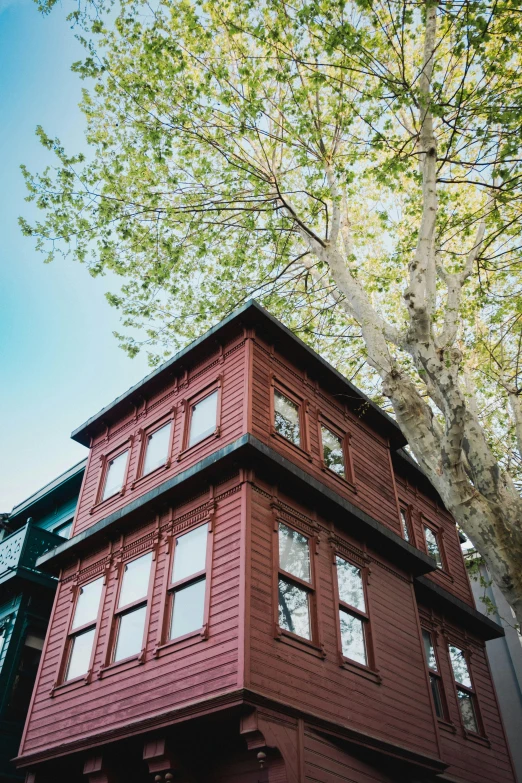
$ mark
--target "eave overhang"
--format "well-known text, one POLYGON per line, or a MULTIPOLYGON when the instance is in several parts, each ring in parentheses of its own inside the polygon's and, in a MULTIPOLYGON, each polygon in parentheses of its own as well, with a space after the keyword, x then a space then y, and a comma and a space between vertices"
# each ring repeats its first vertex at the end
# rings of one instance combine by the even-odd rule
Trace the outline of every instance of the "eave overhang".
POLYGON ((292 362, 304 367, 311 379, 320 379, 321 387, 339 396, 356 414, 384 437, 390 440, 393 449, 406 445, 406 441, 396 422, 347 379, 262 307, 254 300, 250 300, 171 358, 72 432, 71 438, 86 446, 90 446, 91 438, 116 421, 130 414, 142 400, 163 388, 177 375, 185 369, 202 361, 228 340, 242 333, 244 329, 257 328, 267 342, 271 343, 292 362))

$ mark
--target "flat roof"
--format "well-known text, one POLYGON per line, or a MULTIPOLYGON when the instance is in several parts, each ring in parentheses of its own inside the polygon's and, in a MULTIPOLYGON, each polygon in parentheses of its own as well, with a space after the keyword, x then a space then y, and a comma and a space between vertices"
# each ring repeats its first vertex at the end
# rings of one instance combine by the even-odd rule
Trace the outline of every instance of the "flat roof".
POLYGON ((104 426, 128 414, 132 410, 133 400, 151 393, 165 385, 166 376, 180 371, 189 356, 196 361, 203 355, 214 351, 218 342, 237 332, 241 326, 257 326, 262 328, 264 338, 274 343, 283 354, 305 363, 320 380, 323 387, 334 386, 343 388, 349 405, 359 413, 361 419, 373 422, 374 427, 378 426, 385 436, 390 438, 396 448, 406 445, 406 441, 396 421, 386 413, 330 364, 261 306, 256 300, 251 299, 141 380, 73 431, 70 438, 86 446, 90 446, 90 438, 104 426))

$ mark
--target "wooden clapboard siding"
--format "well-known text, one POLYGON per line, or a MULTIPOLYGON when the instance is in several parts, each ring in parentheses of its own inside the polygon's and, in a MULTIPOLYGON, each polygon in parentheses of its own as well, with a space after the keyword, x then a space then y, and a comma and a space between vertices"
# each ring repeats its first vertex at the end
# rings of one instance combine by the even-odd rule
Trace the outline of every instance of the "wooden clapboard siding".
POLYGON ((461 549, 456 526, 452 517, 433 497, 431 498, 414 485, 400 476, 396 476, 397 491, 400 502, 409 506, 411 522, 414 533, 416 546, 423 551, 426 551, 425 541, 423 528, 425 520, 437 528, 442 534, 442 545, 445 567, 444 571, 436 571, 426 575, 433 581, 471 606, 475 606, 474 600, 461 549))
POLYGON ((440 722, 441 757, 450 765, 451 772, 457 777, 477 783, 500 783, 513 780, 513 774, 493 684, 489 670, 485 645, 481 640, 463 631, 446 617, 429 607, 420 605, 419 612, 422 625, 432 631, 432 637, 436 645, 442 680, 449 713, 449 723, 440 722), (448 652, 448 642, 453 642, 470 654, 470 669, 484 731, 487 740, 466 735, 462 727, 459 708, 453 684, 453 674, 448 652))
MULTIPOLYGON (((156 576, 151 599, 151 615, 144 663, 125 662, 103 671, 103 648, 111 623, 111 599, 117 587, 117 575, 114 567, 108 573, 104 605, 101 617, 92 680, 89 684, 72 682, 51 692, 63 653, 70 615, 72 582, 75 572, 72 568, 65 573, 59 588, 56 610, 22 749, 25 754, 56 746, 133 721, 156 715, 195 700, 238 688, 238 625, 241 511, 241 486, 235 481, 223 486, 217 500, 214 521, 214 545, 210 584, 210 604, 208 638, 204 640, 196 636, 165 647, 154 657, 160 610, 165 599, 162 575, 169 561, 165 541, 159 546, 156 576)), ((127 546, 155 531, 157 522, 152 520, 122 542, 127 546)), ((106 561, 109 548, 80 563, 80 569, 92 568, 106 561)), ((180 516, 190 523, 190 512, 185 508, 174 510, 174 520, 180 516)), ((196 510, 209 496, 203 496, 192 504, 196 510)), ((168 520, 170 511, 160 523, 168 520)))
POLYGON ((373 765, 349 754, 324 737, 319 735, 311 729, 305 729, 304 736, 304 770, 306 783, 395 783, 395 779, 373 765))
MULTIPOLYGON (((322 626, 322 638, 318 641, 324 645, 324 660, 304 645, 298 650, 284 639, 274 639, 274 606, 276 599, 272 575, 272 548, 275 544, 273 510, 266 489, 252 492, 251 529, 252 533, 250 640, 250 681, 253 688, 302 709, 371 734, 387 736, 389 740, 429 754, 437 753, 434 723, 424 669, 424 662, 411 584, 405 576, 378 558, 372 559, 369 593, 377 665, 383 681, 379 684, 340 666, 337 648, 337 613, 333 597, 332 551, 328 542, 328 531, 334 532, 350 545, 361 546, 329 522, 315 515, 309 518, 320 526, 320 542, 315 559, 319 590, 319 614, 322 626)), ((296 525, 303 514, 303 510, 294 504, 296 525)), ((287 498, 284 506, 291 506, 287 498)))
POLYGON ((95 439, 91 448, 81 495, 74 523, 73 535, 80 533, 97 522, 178 473, 187 469, 210 454, 239 437, 244 432, 245 378, 245 341, 238 338, 209 357, 203 365, 199 364, 186 370, 178 377, 167 377, 164 389, 149 399, 136 403, 136 412, 116 422, 108 431, 95 439), (188 450, 184 450, 183 438, 185 426, 184 400, 188 400, 219 379, 222 379, 221 398, 220 433, 218 437, 210 437, 188 450), (174 416, 174 432, 170 466, 153 472, 148 476, 141 478, 138 473, 142 441, 141 432, 170 415, 174 416), (126 447, 130 450, 125 492, 98 503, 104 456, 126 447))
POLYGON ((275 350, 264 344, 260 337, 256 336, 253 349, 252 408, 252 432, 260 440, 275 449, 367 513, 400 535, 400 526, 389 457, 389 447, 387 441, 370 427, 341 399, 337 399, 321 388, 321 380, 309 378, 304 368, 293 366, 275 350), (309 454, 301 453, 281 438, 271 434, 270 408, 271 383, 273 378, 305 401, 309 454), (322 445, 319 438, 319 415, 326 417, 342 432, 349 433, 356 491, 347 483, 328 470, 322 469, 322 445))

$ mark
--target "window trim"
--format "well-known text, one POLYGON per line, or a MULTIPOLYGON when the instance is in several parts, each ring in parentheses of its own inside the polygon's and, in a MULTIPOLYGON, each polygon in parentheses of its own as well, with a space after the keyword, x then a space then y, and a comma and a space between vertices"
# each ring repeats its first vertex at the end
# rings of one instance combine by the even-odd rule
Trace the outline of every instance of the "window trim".
POLYGON ((176 406, 172 406, 168 412, 137 432, 138 440, 138 455, 135 476, 131 484, 131 489, 141 482, 146 480, 171 467, 173 460, 173 451, 175 431, 176 406), (145 474, 143 472, 145 464, 148 441, 149 437, 170 423, 170 431, 166 462, 158 466, 145 474))
POLYGON ((165 558, 165 568, 161 590, 163 598, 161 606, 157 637, 154 652, 154 657, 158 656, 161 650, 178 645, 187 640, 198 636, 201 641, 207 640, 209 636, 209 626, 214 538, 214 509, 212 508, 203 519, 193 520, 176 529, 175 525, 167 535, 165 558), (172 611, 173 597, 178 589, 201 580, 204 576, 206 580, 203 619, 203 626, 173 639, 169 639, 172 611), (205 569, 176 582, 172 582, 171 578, 173 570, 177 539, 203 525, 207 525, 207 543, 205 563, 205 569))
POLYGON ((294 450, 310 462, 312 458, 308 424, 308 413, 309 403, 308 399, 297 394, 286 384, 273 373, 270 380, 270 436, 279 442, 294 450), (296 444, 278 432, 275 427, 275 391, 279 391, 282 395, 286 397, 298 407, 300 439, 300 445, 296 444))
POLYGON ((175 460, 179 461, 188 454, 196 451, 204 446, 212 439, 220 437, 221 433, 222 396, 223 380, 223 375, 221 374, 210 381, 197 392, 188 397, 184 398, 180 401, 182 408, 181 433, 180 449, 175 460), (188 446, 193 409, 196 404, 212 394, 215 390, 218 392, 216 407, 216 425, 214 431, 192 445, 188 446))
POLYGON ((300 525, 298 520, 288 519, 286 515, 275 513, 273 528, 273 616, 274 638, 278 641, 283 641, 299 649, 304 649, 322 658, 326 657, 322 639, 322 631, 318 608, 320 604, 318 581, 316 570, 316 559, 318 543, 317 533, 310 531, 304 524, 300 525), (278 587, 280 578, 308 592, 310 627, 310 640, 285 629, 279 625, 279 596, 278 587), (307 539, 309 548, 310 576, 310 583, 303 580, 280 568, 279 553, 279 524, 284 525, 307 539))
POLYGON ((339 663, 341 667, 362 675, 378 683, 383 682, 376 664, 374 636, 371 609, 371 604, 368 587, 370 582, 371 570, 369 565, 364 563, 359 559, 350 555, 342 548, 332 543, 331 571, 334 596, 336 637, 339 663), (337 556, 360 570, 366 611, 364 612, 340 599, 337 566, 336 560, 337 556), (341 610, 361 620, 363 624, 363 629, 367 662, 363 664, 346 656, 343 651, 339 614, 341 610))
POLYGON ((443 678, 441 672, 440 656, 438 648, 438 634, 436 630, 423 625, 421 625, 421 639, 422 649, 428 681, 430 699, 433 706, 434 714, 437 720, 445 724, 449 724, 449 713, 443 678), (437 671, 430 668, 426 658, 423 634, 424 632, 429 634, 437 665, 437 671), (438 717, 431 687, 431 676, 436 678, 438 685, 438 691, 441 704, 442 715, 438 717))
POLYGON ((399 520, 401 536, 404 540, 412 546, 417 547, 417 544, 415 532, 415 528, 413 522, 413 506, 410 504, 405 502, 398 498, 399 516, 399 520), (410 537, 410 542, 406 541, 403 531, 402 524, 401 514, 404 510, 405 513, 407 529, 410 537))
POLYGON ((436 539, 440 555, 441 562, 441 566, 437 566, 436 573, 443 573, 448 576, 450 576, 447 564, 447 559, 445 553, 443 534, 443 528, 434 523, 423 514, 421 514, 422 535, 425 552, 429 555, 425 532, 425 528, 430 529, 436 539))
POLYGON ((131 552, 118 563, 116 573, 116 586, 110 608, 110 621, 109 632, 103 656, 102 672, 113 667, 135 660, 139 663, 143 663, 145 659, 149 633, 149 628, 157 560, 157 549, 154 547, 140 552, 131 552), (140 652, 117 661, 114 660, 116 648, 120 617, 142 606, 146 606, 142 646, 140 652), (146 596, 119 608, 118 605, 123 583, 123 578, 127 564, 150 553, 152 554, 148 588, 146 596))
POLYGON ((454 694, 460 723, 462 730, 465 736, 473 738, 479 738, 487 740, 478 699, 471 663, 471 653, 468 646, 462 643, 458 640, 450 636, 447 640, 447 654, 453 685, 454 694), (471 683, 471 687, 469 687, 457 682, 452 663, 450 651, 450 646, 456 647, 463 652, 471 683), (470 730, 465 727, 460 707, 458 695, 459 690, 470 696, 477 728, 476 732, 470 730))
POLYGON ((355 477, 351 444, 352 436, 350 432, 339 427, 329 418, 320 411, 318 411, 317 422, 318 439, 319 445, 321 470, 325 472, 328 476, 332 476, 346 486, 356 493, 357 489, 355 481, 355 477), (330 431, 341 440, 344 460, 345 474, 344 478, 327 466, 324 460, 324 449, 322 437, 322 428, 323 426, 330 431))
POLYGON ((134 435, 130 435, 123 443, 111 450, 100 455, 101 469, 99 472, 99 476, 95 503, 91 509, 91 514, 103 505, 108 504, 125 495, 129 482, 130 469, 132 458, 132 448, 134 435), (104 499, 103 494, 108 473, 109 463, 128 451, 128 457, 122 484, 120 490, 104 499))
POLYGON ((70 607, 68 616, 66 637, 62 652, 57 677, 52 692, 58 688, 80 683, 88 684, 92 680, 93 669, 101 626, 101 619, 103 615, 107 585, 107 571, 102 571, 94 576, 80 580, 72 586, 70 607), (102 579, 102 586, 97 615, 95 619, 73 630, 72 626, 77 605, 82 588, 98 580, 102 579), (95 629, 88 669, 86 673, 70 679, 65 679, 70 660, 74 638, 93 628, 95 629))

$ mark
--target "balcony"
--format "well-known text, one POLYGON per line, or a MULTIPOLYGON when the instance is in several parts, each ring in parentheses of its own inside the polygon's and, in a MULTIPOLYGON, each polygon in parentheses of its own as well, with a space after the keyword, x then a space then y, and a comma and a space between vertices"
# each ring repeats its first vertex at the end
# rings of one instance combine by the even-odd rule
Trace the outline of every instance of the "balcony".
POLYGON ((64 541, 60 536, 32 525, 28 524, 16 531, 0 542, 0 584, 14 578, 20 578, 46 585, 54 584, 55 580, 37 569, 35 564, 38 558, 64 541))

